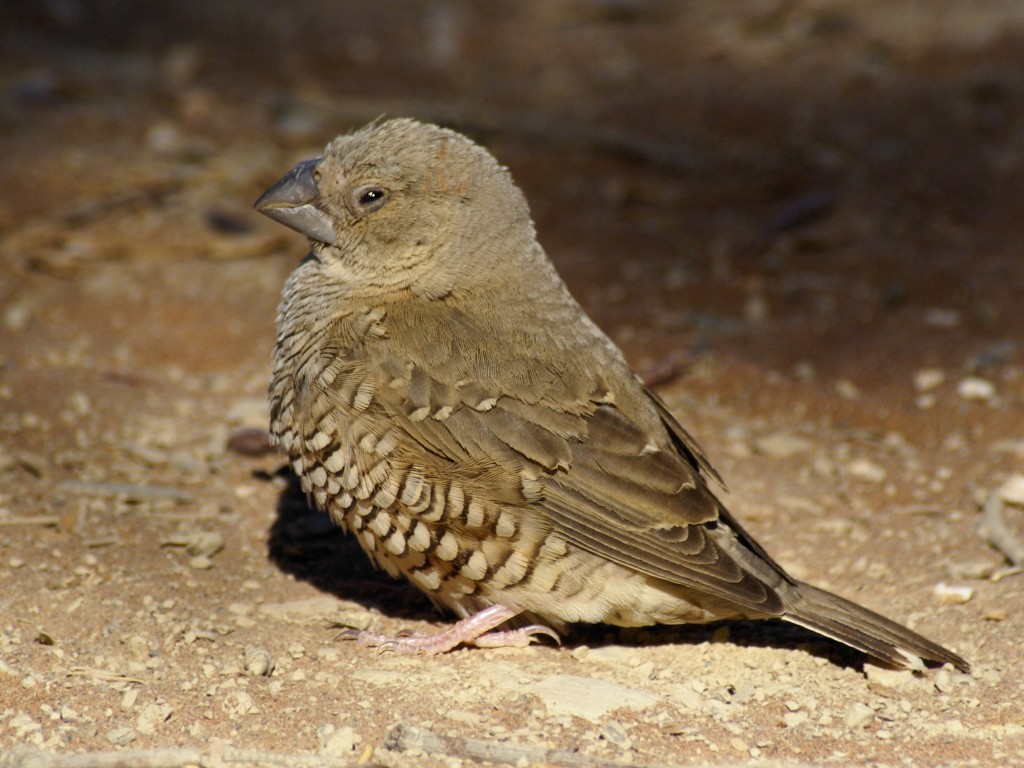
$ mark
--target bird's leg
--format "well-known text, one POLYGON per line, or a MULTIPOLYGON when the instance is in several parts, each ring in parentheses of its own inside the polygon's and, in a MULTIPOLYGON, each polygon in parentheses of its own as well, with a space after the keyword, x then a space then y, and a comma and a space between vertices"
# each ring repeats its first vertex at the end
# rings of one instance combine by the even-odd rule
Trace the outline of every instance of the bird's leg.
POLYGON ((527 647, 535 635, 546 634, 559 642, 558 635, 548 627, 540 625, 532 625, 514 630, 490 631, 522 612, 502 605, 493 605, 457 622, 447 629, 437 633, 402 636, 393 636, 365 631, 350 630, 342 634, 342 639, 353 639, 361 645, 378 648, 380 652, 389 651, 404 655, 434 655, 446 652, 463 643, 489 648, 504 647, 527 647))

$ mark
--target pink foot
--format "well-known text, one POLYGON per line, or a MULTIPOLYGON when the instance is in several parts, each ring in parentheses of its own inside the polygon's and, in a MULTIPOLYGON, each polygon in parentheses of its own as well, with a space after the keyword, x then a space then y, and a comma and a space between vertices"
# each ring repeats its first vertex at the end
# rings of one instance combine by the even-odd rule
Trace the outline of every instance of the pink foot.
POLYGON ((494 605, 458 621, 447 629, 437 633, 403 636, 392 636, 364 631, 350 630, 342 634, 342 639, 354 639, 360 645, 378 648, 379 652, 389 651, 404 655, 434 655, 446 652, 461 644, 469 644, 487 648, 508 647, 526 647, 531 643, 534 636, 544 634, 560 642, 558 635, 550 628, 540 625, 532 625, 518 629, 501 631, 490 631, 516 616, 521 612, 502 605, 494 605))

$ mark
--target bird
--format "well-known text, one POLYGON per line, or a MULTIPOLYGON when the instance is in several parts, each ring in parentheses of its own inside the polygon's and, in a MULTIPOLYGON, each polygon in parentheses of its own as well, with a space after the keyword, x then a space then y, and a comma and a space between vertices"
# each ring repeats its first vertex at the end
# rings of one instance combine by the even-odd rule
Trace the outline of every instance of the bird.
POLYGON ((360 644, 405 654, 437 655, 464 644, 484 647, 525 646, 545 634, 557 640, 574 623, 635 627, 742 619, 781 619, 850 646, 893 667, 923 670, 927 663, 971 669, 960 655, 862 606, 792 577, 754 539, 719 499, 725 485, 701 448, 657 394, 643 384, 619 349, 580 307, 539 243, 527 201, 507 170, 485 148, 454 130, 408 118, 380 119, 331 141, 319 156, 300 162, 256 200, 255 210, 309 238, 310 251, 285 282, 279 307, 269 395, 271 440, 285 453, 309 501, 352 535, 376 566, 411 583, 458 620, 435 634, 392 635, 351 630, 360 644))

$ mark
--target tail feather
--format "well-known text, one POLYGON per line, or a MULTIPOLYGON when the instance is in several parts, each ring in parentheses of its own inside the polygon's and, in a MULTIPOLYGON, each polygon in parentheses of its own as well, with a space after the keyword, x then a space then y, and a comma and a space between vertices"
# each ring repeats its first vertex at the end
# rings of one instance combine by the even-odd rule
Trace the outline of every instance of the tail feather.
POLYGON ((787 597, 787 609, 783 619, 843 643, 897 667, 923 670, 925 661, 950 664, 964 672, 970 672, 971 665, 960 656, 899 624, 848 600, 805 583, 798 582, 793 595, 787 597))

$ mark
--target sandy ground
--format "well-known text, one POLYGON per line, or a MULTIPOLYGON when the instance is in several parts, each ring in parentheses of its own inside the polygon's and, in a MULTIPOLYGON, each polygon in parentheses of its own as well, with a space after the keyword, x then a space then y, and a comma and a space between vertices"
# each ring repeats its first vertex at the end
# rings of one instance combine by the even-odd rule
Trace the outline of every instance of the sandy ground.
POLYGON ((0 44, 0 720, 0 764, 26 766, 25 749, 51 754, 178 748, 177 763, 258 761, 240 750, 274 752, 262 764, 433 766, 472 765, 482 752, 511 764, 797 765, 1007 765, 1024 763, 1024 582, 977 532, 984 502, 1002 497, 1010 535, 1024 536, 1024 222, 1024 8, 1017 2, 750 1, 733 3, 535 2, 512 4, 252 4, 149 3, 143 12, 124 3, 10 3, 0 44), (383 113, 442 121, 481 139, 510 167, 531 201, 542 241, 578 296, 703 444, 731 488, 728 505, 791 572, 884 612, 968 656, 975 671, 893 672, 796 628, 754 623, 629 632, 595 628, 525 650, 460 650, 432 660, 379 655, 337 639, 342 626, 422 631, 445 623, 413 589, 373 572, 356 546, 306 507, 275 454, 259 454, 275 308, 282 282, 304 252, 301 239, 250 212, 251 201, 297 160, 314 155, 330 137, 383 113))

